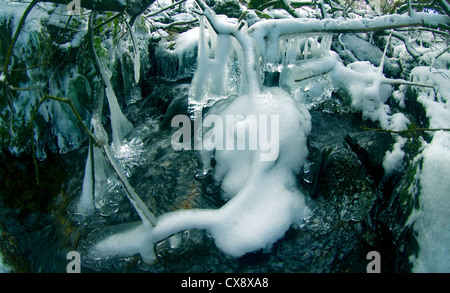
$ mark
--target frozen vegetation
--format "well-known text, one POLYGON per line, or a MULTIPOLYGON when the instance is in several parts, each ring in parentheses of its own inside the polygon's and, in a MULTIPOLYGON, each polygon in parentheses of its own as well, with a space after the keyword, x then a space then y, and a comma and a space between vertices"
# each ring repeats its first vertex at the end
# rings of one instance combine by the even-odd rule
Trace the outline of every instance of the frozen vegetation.
MULTIPOLYGON (((87 263, 101 263, 110 259, 125 258, 138 254, 146 265, 152 265, 157 259, 156 246, 167 238, 176 244, 177 235, 187 230, 205 230, 222 253, 236 258, 262 250, 268 253, 290 228, 310 226, 319 206, 298 184, 298 176, 308 170, 308 139, 313 126, 310 112, 326 105, 334 105, 323 111, 356 113, 376 131, 391 133, 394 141, 382 158, 383 182, 387 182, 410 167, 415 172, 405 189, 414 207, 400 231, 412 226, 419 249, 409 257, 412 272, 450 272, 450 235, 448 227, 450 216, 450 101, 449 4, 444 0, 436 7, 425 7, 421 1, 407 1, 395 9, 396 2, 387 1, 383 9, 349 1, 312 1, 318 5, 282 0, 273 7, 261 1, 202 1, 180 1, 171 7, 173 1, 146 1, 142 11, 101 9, 83 8, 81 14, 68 17, 65 5, 56 5, 57 1, 25 3, 0 0, 0 27, 9 35, 2 40, 1 105, 1 151, 18 156, 31 152, 36 164, 46 160, 49 152, 66 154, 87 145, 79 193, 67 210, 78 225, 98 228, 81 245, 87 263), (154 210, 150 200, 137 192, 130 181, 149 156, 146 143, 156 143, 143 137, 153 133, 150 124, 133 125, 134 117, 124 113, 143 100, 143 80, 151 69, 159 75, 161 80, 175 82, 189 80, 186 119, 172 120, 172 127, 189 126, 189 141, 176 152, 195 152, 197 163, 196 175, 199 180, 209 178, 213 181, 208 187, 219 192, 224 205, 214 208, 180 208, 164 212, 154 210), (125 194, 137 215, 134 222, 113 221, 115 225, 104 230, 102 219, 119 213, 120 194, 125 194), (418 121, 407 114, 412 103, 423 111, 423 121, 418 121), (242 134, 247 138, 241 149, 235 149, 235 143, 242 134), (416 143, 420 145, 416 153, 408 153, 407 147, 416 143), (15 34, 17 38, 10 56, 6 52, 15 34), (60 31, 61 39, 50 39, 51 30, 60 31), (252 130, 259 127, 258 138, 252 146, 252 130), (28 6, 32 8, 22 26, 21 19, 28 6), (70 62, 50 64, 66 57, 70 62), (344 98, 336 103, 336 95, 344 98), (53 66, 34 66, 40 63, 53 66)), ((125 6, 124 1, 118 1, 118 7, 125 6)), ((4 269, 0 256, 0 272, 4 269)))

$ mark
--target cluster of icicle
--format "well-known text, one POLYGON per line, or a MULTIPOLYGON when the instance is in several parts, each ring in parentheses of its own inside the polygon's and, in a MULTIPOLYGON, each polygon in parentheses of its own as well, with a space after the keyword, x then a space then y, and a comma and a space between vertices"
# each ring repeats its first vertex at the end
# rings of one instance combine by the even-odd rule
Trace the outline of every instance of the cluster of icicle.
MULTIPOLYGON (((236 136, 236 129, 249 122, 247 118, 256 116, 279 117, 279 129, 277 133, 279 140, 279 154, 274 160, 268 161, 261 160, 261 150, 250 150, 240 151, 216 149, 214 153, 216 164, 211 174, 216 182, 220 185, 227 203, 218 209, 194 209, 169 212, 149 221, 146 215, 141 215, 142 223, 129 230, 109 236, 95 244, 89 251, 91 257, 97 259, 119 256, 127 256, 139 253, 145 262, 150 263, 155 259, 154 244, 181 231, 189 229, 204 229, 208 231, 219 249, 232 256, 238 257, 256 250, 270 248, 272 244, 282 237, 291 225, 300 221, 309 215, 311 211, 302 192, 298 189, 295 174, 299 173, 307 156, 306 140, 311 127, 310 114, 304 105, 295 103, 288 93, 280 88, 266 88, 262 86, 257 61, 259 57, 252 38, 248 35, 246 26, 218 19, 207 6, 203 5, 206 18, 202 16, 198 49, 198 62, 191 88, 190 100, 194 115, 202 115, 203 106, 213 105, 204 118, 213 114, 224 118, 228 115, 240 115, 243 119, 234 122, 234 131, 225 133, 224 139, 236 136), (235 76, 236 84, 228 84, 227 76, 235 76), (240 73, 234 71, 233 63, 237 61, 240 65, 240 73), (222 101, 219 107, 214 107, 214 101, 222 101), (207 42, 206 25, 211 44, 207 42)), ((199 157, 203 162, 202 166, 209 166, 213 152, 208 150, 200 151, 199 157)), ((106 83, 108 102, 114 96, 106 83)), ((88 179, 87 185, 91 185, 88 179)))
MULTIPOLYGON (((214 115, 225 121, 228 116, 243 117, 225 130, 223 139, 235 139, 237 129, 247 129, 251 122, 247 117, 262 116, 279 116, 278 143, 278 157, 274 160, 261 160, 262 150, 248 150, 240 151, 220 149, 198 151, 202 175, 210 174, 222 191, 222 195, 227 201, 220 209, 194 209, 169 212, 155 218, 142 203, 124 178, 123 185, 131 190, 127 193, 143 221, 129 229, 106 237, 94 244, 89 250, 90 257, 97 259, 127 256, 139 253, 147 264, 155 260, 154 244, 184 230, 191 229, 204 229, 208 231, 218 248, 229 255, 238 257, 250 252, 270 248, 292 225, 311 215, 311 209, 304 195, 298 188, 295 174, 300 172, 308 153, 306 141, 311 128, 310 114, 304 102, 306 93, 310 92, 310 98, 320 98, 327 86, 346 91, 352 100, 352 107, 361 112, 364 118, 379 122, 384 129, 402 130, 407 127, 408 120, 401 113, 391 114, 389 107, 385 104, 392 92, 391 84, 397 83, 382 76, 385 53, 378 69, 369 62, 354 62, 345 67, 336 53, 329 50, 332 38, 331 30, 356 31, 369 25, 382 27, 393 20, 387 17, 381 17, 371 20, 350 20, 343 22, 331 19, 327 22, 296 19, 258 22, 249 29, 244 21, 237 23, 231 19, 218 18, 202 0, 196 1, 203 11, 199 32, 197 66, 191 86, 190 103, 192 111, 192 119, 214 115), (262 78, 264 71, 280 72, 280 87, 264 87, 262 78), (328 83, 316 77, 328 76, 328 83), (211 168, 212 155, 217 163, 211 168), (202 113, 207 106, 208 112, 202 113)), ((117 114, 112 120, 113 130, 129 124, 122 119, 111 88, 106 81, 106 92, 111 111, 117 114)), ((426 14, 418 14, 414 17, 399 16, 393 21, 404 25, 419 20, 426 22, 433 20, 426 14)), ((117 148, 120 143, 113 134, 113 145, 117 148)), ((194 144, 201 144, 202 136, 194 138, 194 144)), ((104 80, 108 81, 108 74, 102 73, 104 80)), ((109 148, 105 147, 103 152, 108 156, 109 148)), ((86 185, 92 185, 88 178, 86 185)))

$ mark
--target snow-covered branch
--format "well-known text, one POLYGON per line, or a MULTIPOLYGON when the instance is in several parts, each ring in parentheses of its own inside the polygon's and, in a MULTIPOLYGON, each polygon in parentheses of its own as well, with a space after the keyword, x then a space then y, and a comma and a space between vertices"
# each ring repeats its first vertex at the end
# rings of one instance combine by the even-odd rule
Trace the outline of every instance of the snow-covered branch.
POLYGON ((245 74, 246 74, 249 85, 249 90, 253 92, 259 92, 260 87, 258 78, 255 70, 256 66, 256 52, 253 43, 253 41, 245 29, 244 28, 245 32, 241 31, 246 24, 241 22, 238 27, 234 24, 221 21, 216 17, 214 12, 206 5, 203 0, 195 0, 200 7, 214 30, 218 33, 224 35, 232 35, 238 42, 241 46, 244 52, 246 62, 245 66, 246 70, 245 74))
POLYGON ((446 28, 450 27, 450 17, 443 15, 420 12, 412 14, 414 16, 402 15, 389 15, 371 18, 365 18, 345 20, 340 18, 319 20, 313 19, 283 19, 269 20, 257 23, 250 27, 248 31, 261 48, 262 52, 278 52, 279 41, 279 36, 306 33, 349 33, 366 32, 399 28, 410 27, 446 28))

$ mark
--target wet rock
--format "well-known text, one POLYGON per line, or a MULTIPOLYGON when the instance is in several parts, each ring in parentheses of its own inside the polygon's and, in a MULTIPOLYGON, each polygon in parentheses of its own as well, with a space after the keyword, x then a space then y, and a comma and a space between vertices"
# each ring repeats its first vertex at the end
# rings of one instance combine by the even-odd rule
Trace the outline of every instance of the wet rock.
POLYGON ((379 192, 360 161, 355 154, 344 145, 337 144, 323 148, 321 156, 321 164, 318 179, 314 193, 314 197, 323 197, 329 200, 335 204, 341 220, 346 221, 359 221, 363 220, 370 210, 376 197, 379 192))
POLYGON ((367 170, 377 183, 379 183, 383 176, 384 171, 382 166, 382 162, 386 152, 390 149, 393 142, 391 134, 387 132, 377 131, 365 131, 363 132, 351 133, 345 136, 345 140, 349 145, 353 151, 357 154, 359 159, 364 163, 367 170))

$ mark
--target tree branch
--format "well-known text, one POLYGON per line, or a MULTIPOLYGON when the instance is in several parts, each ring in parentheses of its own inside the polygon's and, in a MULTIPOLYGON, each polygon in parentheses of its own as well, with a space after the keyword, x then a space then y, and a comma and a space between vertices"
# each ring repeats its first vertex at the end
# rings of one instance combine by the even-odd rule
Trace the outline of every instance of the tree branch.
MULTIPOLYGON (((261 51, 265 53, 274 52, 278 50, 280 36, 287 35, 313 33, 357 33, 411 27, 441 28, 445 30, 450 27, 450 17, 446 15, 442 15, 430 13, 416 12, 412 17, 405 15, 389 15, 371 18, 354 19, 346 20, 340 18, 332 19, 330 18, 322 20, 312 19, 272 19, 257 23, 251 26, 248 31, 260 47, 261 51)), ((273 59, 268 62, 274 62, 273 59)))

